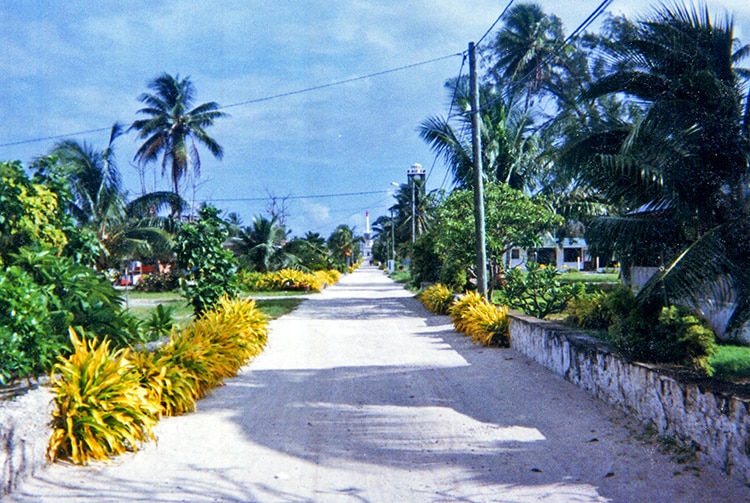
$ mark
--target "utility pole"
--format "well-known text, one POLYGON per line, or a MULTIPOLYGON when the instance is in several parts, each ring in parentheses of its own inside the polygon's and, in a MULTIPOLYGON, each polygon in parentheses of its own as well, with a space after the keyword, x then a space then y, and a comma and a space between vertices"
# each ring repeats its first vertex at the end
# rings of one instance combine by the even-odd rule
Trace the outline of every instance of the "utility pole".
POLYGON ((483 181, 481 147, 479 105, 479 89, 477 71, 476 48, 474 42, 469 42, 470 91, 472 136, 472 145, 474 189, 476 256, 477 289, 479 294, 485 298, 487 294, 486 249, 485 213, 483 192, 483 181))

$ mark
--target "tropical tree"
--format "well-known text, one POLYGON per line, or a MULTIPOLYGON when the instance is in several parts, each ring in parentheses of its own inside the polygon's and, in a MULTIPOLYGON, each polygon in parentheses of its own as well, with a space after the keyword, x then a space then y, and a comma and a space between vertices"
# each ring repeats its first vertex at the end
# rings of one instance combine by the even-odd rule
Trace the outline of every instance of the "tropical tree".
POLYGON ((35 246, 46 249, 56 249, 60 254, 69 242, 65 230, 69 225, 64 212, 60 208, 60 200, 56 192, 37 180, 29 179, 19 161, 0 163, 0 204, 2 211, 0 218, 0 266, 9 264, 12 255, 17 253, 23 247, 35 246))
POLYGON ((197 317, 217 304, 224 295, 233 295, 236 291, 236 282, 237 262, 232 252, 223 246, 228 236, 226 225, 219 217, 219 210, 211 206, 204 206, 199 213, 199 219, 182 226, 177 237, 176 249, 178 265, 186 271, 188 278, 193 281, 184 288, 184 294, 191 304, 197 317))
MULTIPOLYGON (((543 204, 503 183, 490 183, 485 188, 485 200, 486 214, 485 218, 487 253, 488 261, 501 266, 503 255, 514 247, 527 248, 538 246, 545 233, 551 231, 561 220, 543 204)), ((446 261, 456 261, 467 270, 473 268, 476 256, 475 249, 474 204, 472 190, 456 190, 437 208, 436 223, 433 229, 438 253, 446 261)))
POLYGON ((216 102, 207 102, 193 107, 196 93, 196 89, 189 77, 182 78, 164 73, 147 85, 154 93, 144 93, 137 99, 147 106, 136 112, 147 117, 133 122, 130 129, 137 131, 138 137, 145 141, 136 152, 135 159, 142 164, 156 161, 161 155, 162 176, 169 166, 173 192, 180 194, 180 180, 190 172, 197 178, 200 174, 201 161, 196 142, 207 148, 216 159, 223 158, 223 147, 205 131, 218 119, 226 116, 216 102))
POLYGON ((436 191, 425 192, 425 179, 414 178, 412 184, 401 184, 394 195, 396 202, 389 210, 394 212, 395 236, 396 246, 400 245, 405 246, 415 238, 424 233, 429 227, 433 218, 433 211, 436 206, 438 195, 436 191), (416 236, 411 236, 413 228, 416 236))
MULTIPOLYGON (((516 107, 513 102, 500 95, 493 86, 483 85, 480 91, 480 131, 483 172, 487 180, 507 183, 518 190, 535 187, 540 166, 537 161, 540 150, 538 136, 533 134, 531 114, 516 107)), ((462 111, 451 118, 433 116, 423 121, 418 128, 419 136, 432 147, 433 152, 447 164, 453 175, 455 185, 459 188, 469 188, 473 186, 473 164, 471 134, 471 118, 469 112, 469 95, 465 80, 449 81, 448 86, 458 86, 453 108, 462 111)))
POLYGON ((372 227, 373 233, 373 259, 384 263, 393 258, 395 251, 395 223, 393 218, 384 215, 378 217, 373 223, 372 227))
POLYGON ((692 8, 660 6, 651 16, 618 31, 616 41, 605 48, 610 70, 587 89, 583 99, 620 94, 643 109, 641 116, 631 123, 602 121, 594 132, 572 144, 565 159, 580 168, 582 177, 611 201, 619 202, 626 211, 622 215, 597 219, 587 230, 586 237, 595 255, 614 251, 624 264, 660 266, 660 270, 639 294, 640 302, 661 305, 688 303, 700 309, 708 304, 733 307, 727 329, 736 328, 750 318, 750 205, 747 186, 750 119, 746 72, 735 65, 750 52, 748 46, 738 47, 730 17, 714 23, 706 7, 692 8))
POLYGON ((326 244, 326 240, 319 233, 308 231, 304 236, 295 238, 288 242, 283 248, 283 252, 289 256, 295 257, 297 264, 301 269, 310 271, 325 270, 329 269, 329 253, 326 244))
POLYGON ((115 123, 111 130, 108 146, 100 152, 86 143, 82 144, 74 140, 66 140, 57 144, 50 153, 53 164, 45 163, 44 173, 66 179, 71 195, 68 210, 84 229, 90 229, 95 235, 100 247, 96 263, 98 269, 120 266, 123 259, 143 257, 161 249, 163 255, 171 245, 174 223, 170 217, 161 217, 160 213, 168 209, 171 216, 177 215, 186 205, 176 193, 168 192, 148 193, 130 202, 126 202, 126 194, 122 191, 120 174, 115 161, 113 143, 122 133, 121 127, 115 123))
POLYGON ((283 227, 277 224, 276 217, 268 218, 257 216, 251 226, 242 228, 238 235, 232 242, 232 248, 239 257, 243 267, 261 272, 266 272, 279 269, 290 265, 294 258, 283 249, 286 238, 286 233, 283 227))
POLYGON ((529 110, 533 96, 546 91, 546 84, 550 81, 555 66, 560 66, 566 57, 562 52, 564 38, 561 20, 553 15, 547 15, 538 4, 532 3, 516 4, 509 10, 505 18, 504 25, 497 34, 494 45, 489 52, 493 62, 491 72, 497 85, 511 96, 511 102, 520 91, 525 90, 524 110, 529 110))
POLYGON ((345 224, 340 224, 329 237, 327 241, 327 245, 336 264, 339 269, 344 270, 357 260, 359 256, 359 245, 364 239, 360 236, 355 236, 354 229, 345 224))

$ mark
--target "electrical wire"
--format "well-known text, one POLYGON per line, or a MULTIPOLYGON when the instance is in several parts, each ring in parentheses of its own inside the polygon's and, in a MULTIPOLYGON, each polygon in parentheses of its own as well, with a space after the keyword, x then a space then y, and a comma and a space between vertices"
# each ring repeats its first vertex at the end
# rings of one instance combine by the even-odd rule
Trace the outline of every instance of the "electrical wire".
POLYGON ((508 10, 514 2, 514 0, 510 0, 504 9, 495 21, 479 40, 477 41, 476 46, 478 47, 487 36, 494 28, 497 24, 503 17, 508 10))
MULTIPOLYGON (((219 107, 218 109, 221 110, 254 104, 272 100, 306 93, 381 76, 422 66, 453 58, 459 56, 463 56, 463 52, 451 54, 415 63, 342 80, 327 83, 302 89, 267 96, 239 102, 219 107)), ((111 127, 106 127, 64 134, 29 139, 3 143, 0 143, 0 147, 5 147, 33 143, 50 140, 60 139, 87 134, 105 131, 109 131, 111 127)))
MULTIPOLYGON (((382 194, 392 192, 389 190, 381 190, 379 191, 369 191, 345 193, 324 194, 295 196, 289 195, 281 199, 297 200, 300 199, 316 199, 340 197, 345 197, 378 194, 382 194)), ((242 202, 263 201, 267 201, 269 197, 236 198, 211 198, 211 202, 242 202)))
POLYGON ((107 131, 111 131, 111 125, 110 127, 100 128, 59 135, 57 135, 17 141, 0 144, 0 147, 14 146, 19 145, 38 142, 50 140, 62 139, 80 135, 100 132, 107 131))
MULTIPOLYGON (((551 59, 559 55, 562 50, 576 38, 587 28, 612 4, 614 0, 603 0, 582 23, 580 23, 576 29, 548 55, 543 60, 538 63, 518 80, 522 82, 532 75, 536 73, 537 69, 542 66, 547 64, 551 59)), ((480 112, 485 110, 499 101, 508 97, 509 90, 504 93, 480 106, 480 112)))
POLYGON ((319 90, 354 82, 414 68, 441 61, 463 55, 463 53, 456 53, 448 55, 387 70, 372 73, 365 75, 323 84, 302 89, 244 101, 220 107, 220 109, 225 109, 268 101, 271 100, 305 93, 319 90))

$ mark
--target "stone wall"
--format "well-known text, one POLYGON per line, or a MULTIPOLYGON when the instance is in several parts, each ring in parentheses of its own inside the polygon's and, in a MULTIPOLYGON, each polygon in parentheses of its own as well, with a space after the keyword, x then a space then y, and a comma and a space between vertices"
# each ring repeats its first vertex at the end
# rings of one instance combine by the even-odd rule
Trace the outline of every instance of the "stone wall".
POLYGON ((46 464, 46 449, 51 431, 49 425, 53 408, 52 395, 48 388, 42 387, 30 391, 14 399, 0 402, 0 467, 1 471, 0 490, 0 496, 7 494, 18 486, 23 479, 31 475, 46 464))
POLYGON ((716 466, 746 483, 750 483, 750 401, 711 387, 709 383, 650 365, 626 362, 605 345, 595 339, 556 324, 513 312, 510 315, 511 346, 539 363, 601 399, 633 415, 644 422, 651 421, 662 435, 673 436, 687 442, 693 441, 699 448, 698 457, 716 466))

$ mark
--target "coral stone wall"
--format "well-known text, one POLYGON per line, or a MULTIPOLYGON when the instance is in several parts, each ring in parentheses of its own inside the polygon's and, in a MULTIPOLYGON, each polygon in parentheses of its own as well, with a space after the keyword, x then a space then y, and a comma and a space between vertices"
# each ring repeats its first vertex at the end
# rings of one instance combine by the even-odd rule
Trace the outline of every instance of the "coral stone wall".
POLYGON ((517 313, 510 312, 511 346, 515 349, 601 399, 628 412, 643 421, 651 421, 662 435, 675 436, 686 441, 693 441, 700 449, 698 457, 714 465, 750 484, 750 418, 748 401, 724 392, 710 390, 705 382, 691 380, 650 365, 627 362, 599 341, 561 326, 517 313))
POLYGON ((51 431, 49 424, 53 409, 52 394, 47 387, 40 387, 12 400, 0 402, 0 464, 2 480, 0 480, 0 496, 7 494, 20 483, 26 477, 34 473, 46 463, 46 450, 51 431))

